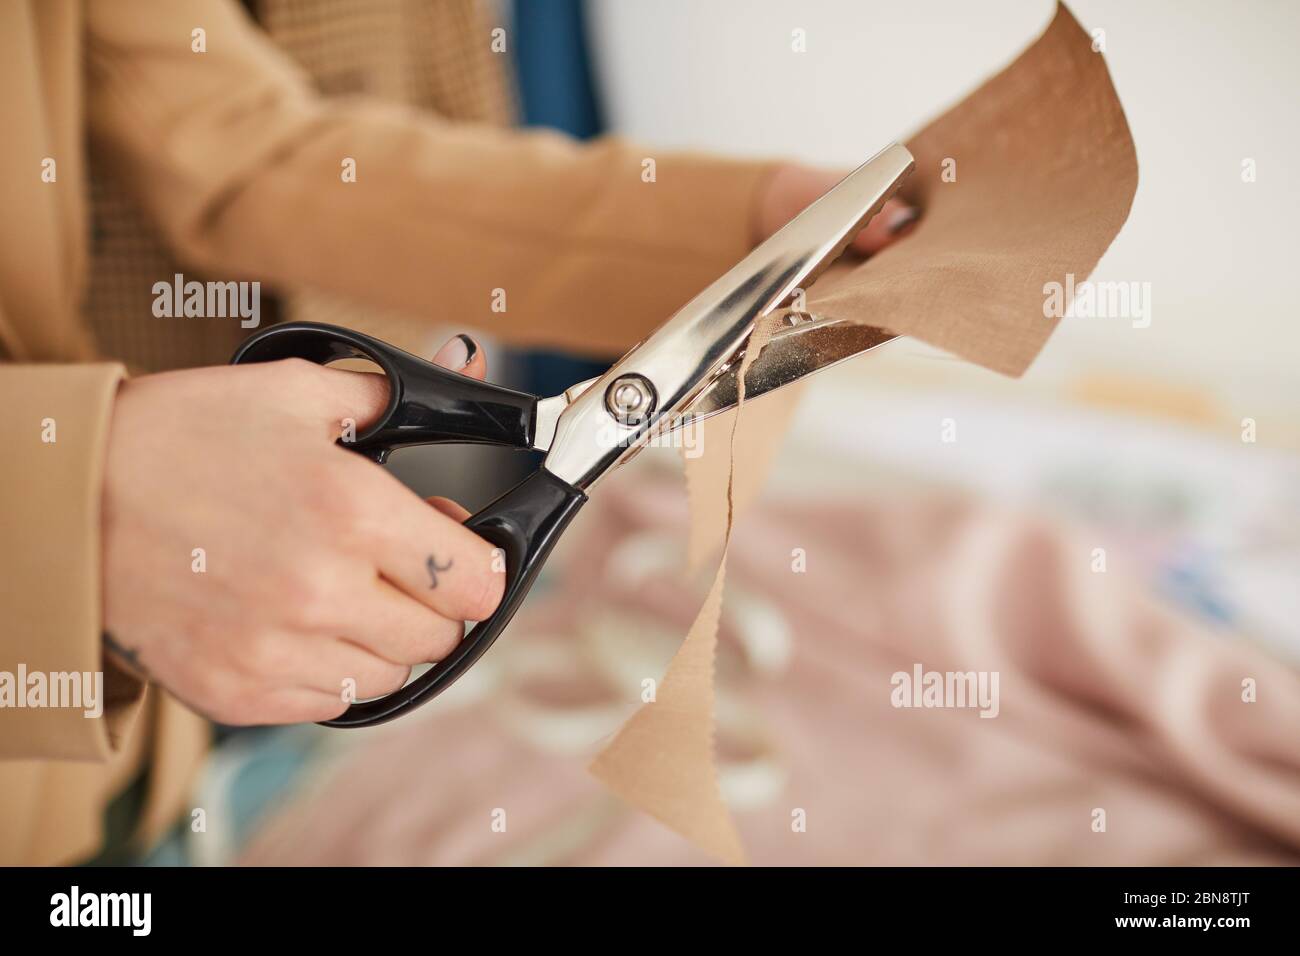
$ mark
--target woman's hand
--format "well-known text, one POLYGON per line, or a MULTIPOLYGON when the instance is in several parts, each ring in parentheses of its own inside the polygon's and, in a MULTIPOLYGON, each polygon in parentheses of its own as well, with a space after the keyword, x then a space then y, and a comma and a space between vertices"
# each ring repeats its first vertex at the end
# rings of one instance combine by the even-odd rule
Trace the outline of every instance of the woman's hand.
MULTIPOLYGON (((761 195, 757 220, 758 242, 768 238, 816 199, 844 178, 845 173, 812 168, 796 164, 787 164, 780 167, 769 177, 761 195)), ((907 233, 918 218, 919 210, 894 197, 882 209, 857 236, 850 249, 862 255, 871 255, 907 233)))
MULTIPOLYGON (((107 457, 103 504, 104 620, 107 646, 202 714, 232 725, 318 721, 339 716, 350 701, 390 693, 406 682, 411 664, 442 659, 462 639, 464 620, 482 620, 495 610, 505 586, 490 544, 460 525, 466 512, 446 500, 422 501, 383 469, 334 443, 349 418, 359 432, 386 407, 388 389, 385 377, 321 367, 302 360, 197 369, 146 376, 124 383, 115 405, 107 457)), ((434 358, 440 365, 481 378, 486 371, 480 350, 458 336, 434 358)))

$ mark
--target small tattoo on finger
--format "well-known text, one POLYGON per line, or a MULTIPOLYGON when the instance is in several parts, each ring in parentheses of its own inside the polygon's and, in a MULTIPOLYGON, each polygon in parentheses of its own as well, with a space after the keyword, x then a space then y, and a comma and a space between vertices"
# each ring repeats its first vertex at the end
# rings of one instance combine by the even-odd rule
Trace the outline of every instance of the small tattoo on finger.
POLYGON ((449 559, 445 565, 439 565, 436 560, 435 556, 431 554, 426 560, 426 568, 429 574, 431 580, 430 589, 435 589, 438 585, 438 573, 444 572, 452 567, 453 562, 449 559))

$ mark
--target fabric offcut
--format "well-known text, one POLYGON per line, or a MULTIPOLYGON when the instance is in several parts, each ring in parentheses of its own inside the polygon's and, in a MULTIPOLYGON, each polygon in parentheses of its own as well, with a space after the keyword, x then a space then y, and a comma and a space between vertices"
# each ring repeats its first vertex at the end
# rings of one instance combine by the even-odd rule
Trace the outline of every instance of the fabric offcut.
POLYGON ((723 552, 705 602, 657 689, 655 698, 635 713, 591 765, 591 772, 615 793, 675 829, 714 856, 732 865, 746 862, 744 851, 720 789, 714 758, 714 664, 726 570, 726 553, 735 512, 736 444, 745 394, 744 375, 780 321, 780 316, 770 316, 756 323, 737 374, 738 390, 736 410, 726 417, 726 478, 721 513, 727 515, 722 532, 723 552))
MULTIPOLYGON (((882 327, 923 341, 991 370, 1015 376, 1025 372, 1061 318, 1044 314, 1048 283, 1071 287, 1087 278, 1127 218, 1138 181, 1136 156, 1128 125, 1101 53, 1064 4, 1060 5, 1043 35, 1009 66, 906 141, 917 167, 899 194, 922 211, 913 234, 864 262, 841 261, 807 291, 807 310, 813 314, 882 327)), ((687 561, 696 565, 721 544, 722 553, 713 585, 688 635, 657 688, 656 700, 643 704, 592 763, 591 772, 611 790, 728 864, 744 862, 744 851, 718 786, 713 745, 713 660, 724 587, 727 544, 738 512, 755 498, 797 398, 771 396, 758 406, 759 418, 738 429, 739 409, 706 423, 702 456, 686 463, 693 518, 687 561)), ((746 356, 761 350, 757 329, 746 356)))

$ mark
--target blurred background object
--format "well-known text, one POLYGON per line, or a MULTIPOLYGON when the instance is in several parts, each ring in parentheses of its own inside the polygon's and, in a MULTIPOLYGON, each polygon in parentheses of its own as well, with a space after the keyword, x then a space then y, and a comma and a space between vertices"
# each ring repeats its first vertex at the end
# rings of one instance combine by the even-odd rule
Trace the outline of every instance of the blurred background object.
MULTIPOLYGON (((717 776, 753 863, 764 865, 1180 865, 1291 864, 1300 859, 1300 795, 1293 778, 1300 759, 1292 729, 1300 717, 1300 680, 1255 651, 1209 639, 1202 626, 1153 602, 1118 554, 1106 574, 1093 574, 1085 560, 1093 538, 1059 523, 955 493, 788 499, 753 512, 736 532, 717 656, 717 776), (997 674, 993 707, 899 708, 890 676, 922 665, 929 670, 997 674), (1256 705, 1238 699, 1242 673, 1271 689, 1256 705), (806 570, 791 574, 791 547, 807 552, 806 570)), ((706 865, 712 862, 697 846, 605 792, 583 771, 592 754, 637 704, 646 675, 659 676, 699 605, 710 575, 683 575, 679 553, 689 519, 677 481, 649 470, 601 495, 549 594, 531 603, 472 678, 412 717, 364 733, 364 743, 317 765, 309 787, 268 819, 237 859, 248 864, 706 865)))

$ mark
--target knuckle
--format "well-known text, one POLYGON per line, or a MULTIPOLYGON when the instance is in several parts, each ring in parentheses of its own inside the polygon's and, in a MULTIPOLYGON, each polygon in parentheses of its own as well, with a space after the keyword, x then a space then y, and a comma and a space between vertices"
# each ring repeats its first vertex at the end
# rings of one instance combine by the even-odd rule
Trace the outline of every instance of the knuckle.
POLYGON ((278 587, 278 600, 282 603, 284 623, 298 630, 312 631, 333 626, 337 621, 337 606, 342 586, 339 575, 320 562, 312 562, 302 567, 293 569, 283 576, 278 587))
POLYGON ((276 376, 291 387, 314 387, 319 380, 320 366, 310 360, 300 357, 290 357, 265 364, 267 369, 272 370, 276 376))
POLYGON ((252 363, 240 367, 246 368, 253 384, 264 394, 268 392, 274 394, 290 408, 308 408, 319 402, 321 393, 320 366, 302 357, 290 357, 273 361, 252 363))
POLYGON ((317 513, 334 533, 349 541, 376 533, 375 523, 378 510, 375 503, 380 500, 374 478, 384 476, 373 465, 356 456, 332 454, 325 457, 315 478, 314 506, 317 513))

